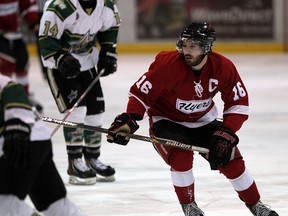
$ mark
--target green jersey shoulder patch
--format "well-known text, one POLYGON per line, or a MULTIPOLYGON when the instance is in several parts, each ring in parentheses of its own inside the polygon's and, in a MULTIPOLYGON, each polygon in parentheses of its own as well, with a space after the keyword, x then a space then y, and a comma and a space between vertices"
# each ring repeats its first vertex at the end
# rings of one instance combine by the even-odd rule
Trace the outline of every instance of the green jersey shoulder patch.
POLYGON ((115 0, 104 0, 104 6, 105 6, 113 10, 114 11, 115 0))
POLYGON ((53 12, 63 21, 73 13, 75 12, 76 8, 76 6, 69 0, 53 0, 49 5, 47 9, 47 11, 51 11, 53 12))

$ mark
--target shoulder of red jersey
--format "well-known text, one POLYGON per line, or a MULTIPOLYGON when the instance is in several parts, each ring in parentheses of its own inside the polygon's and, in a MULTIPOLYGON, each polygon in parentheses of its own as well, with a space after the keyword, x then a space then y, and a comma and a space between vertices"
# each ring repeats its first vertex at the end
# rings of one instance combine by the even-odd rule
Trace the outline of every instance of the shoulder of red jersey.
POLYGON ((209 60, 216 64, 218 64, 220 66, 222 65, 228 67, 226 66, 230 66, 235 67, 233 62, 229 59, 223 55, 220 54, 215 52, 212 52, 208 54, 209 60))
POLYGON ((179 51, 162 51, 156 55, 155 60, 155 61, 159 61, 159 64, 162 63, 165 65, 168 64, 170 64, 179 58, 181 54, 180 55, 179 51))
POLYGON ((238 73, 236 67, 232 61, 226 57, 218 53, 212 52, 208 54, 208 65, 210 65, 210 69, 223 78, 225 78, 229 80, 231 77, 229 76, 233 76, 238 73))
POLYGON ((181 55, 178 51, 162 51, 156 55, 155 60, 150 66, 149 70, 155 70, 159 72, 165 72, 170 71, 174 68, 177 68, 181 65, 178 64, 183 64, 183 61, 181 55))
POLYGON ((183 70, 183 66, 187 65, 186 64, 181 55, 178 51, 163 51, 159 53, 158 53, 156 57, 155 56, 155 61, 150 65, 148 73, 150 78, 155 79, 162 82, 167 83, 175 81, 176 78, 179 79, 183 76, 185 76, 185 73, 181 73, 180 70, 183 70))

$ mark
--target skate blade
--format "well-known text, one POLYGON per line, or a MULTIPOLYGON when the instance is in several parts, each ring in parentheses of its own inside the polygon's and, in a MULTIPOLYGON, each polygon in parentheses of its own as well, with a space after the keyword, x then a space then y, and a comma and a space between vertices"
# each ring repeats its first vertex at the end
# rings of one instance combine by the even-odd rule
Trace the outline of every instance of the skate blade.
POLYGON ((69 181, 67 181, 71 184, 76 185, 92 185, 96 183, 96 178, 92 177, 94 178, 85 178, 85 179, 77 177, 78 176, 69 176, 69 181))
POLYGON ((98 174, 97 173, 96 180, 98 182, 114 182, 116 180, 114 176, 115 175, 109 176, 102 176, 98 174))

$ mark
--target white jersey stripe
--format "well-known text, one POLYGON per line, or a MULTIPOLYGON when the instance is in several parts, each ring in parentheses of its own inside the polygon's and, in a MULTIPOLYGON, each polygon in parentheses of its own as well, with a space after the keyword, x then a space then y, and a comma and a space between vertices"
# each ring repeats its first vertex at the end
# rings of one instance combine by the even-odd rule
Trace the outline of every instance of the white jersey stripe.
POLYGON ((226 114, 238 114, 249 115, 249 107, 244 105, 236 105, 234 106, 233 106, 223 112, 224 116, 226 114))

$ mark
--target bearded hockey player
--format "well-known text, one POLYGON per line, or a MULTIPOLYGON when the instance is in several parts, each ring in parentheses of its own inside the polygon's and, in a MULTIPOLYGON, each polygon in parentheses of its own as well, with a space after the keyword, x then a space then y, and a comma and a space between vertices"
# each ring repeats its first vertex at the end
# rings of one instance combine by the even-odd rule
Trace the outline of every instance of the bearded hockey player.
MULTIPOLYGON (((48 69, 47 76, 51 91, 60 112, 64 113, 71 109, 88 87, 102 70, 104 72, 101 76, 107 76, 113 73, 117 70, 117 59, 116 46, 120 20, 118 9, 113 0, 51 0, 46 2, 41 20, 39 34, 39 44, 42 57, 43 63, 48 69), (100 51, 99 53, 96 44, 100 45, 100 51)), ((64 135, 66 143, 69 164, 68 167, 69 183, 74 184, 94 184, 96 180, 103 181, 114 181, 115 170, 110 166, 104 164, 99 160, 101 143, 101 134, 93 131, 64 127, 64 135), (81 159, 83 154, 85 162, 81 159)), ((105 110, 103 94, 99 79, 92 88, 70 115, 67 119, 74 122, 97 126, 101 126, 102 122, 102 115, 105 110)))
MULTIPOLYGON (((211 169, 220 171, 231 183, 235 191, 254 216, 277 216, 279 215, 260 201, 260 196, 255 182, 245 165, 244 160, 237 145, 239 141, 236 133, 248 117, 248 93, 233 63, 228 58, 210 50, 216 38, 216 34, 212 25, 204 22, 193 22, 180 33, 177 43, 177 51, 167 51, 159 53, 149 68, 130 89, 130 96, 126 112, 117 116, 109 129, 110 133, 107 137, 107 141, 126 145, 130 139, 122 133, 134 133, 138 128, 137 120, 141 120, 146 111, 150 119, 150 137, 155 138, 159 137, 197 146, 209 148, 209 154, 203 154, 204 158, 210 163, 211 169), (217 93, 221 93, 221 97, 224 103, 223 122, 217 120, 217 109, 213 99, 217 93)), ((172 181, 176 194, 184 212, 184 216, 204 216, 204 212, 196 204, 194 193, 195 181, 193 173, 193 152, 174 147, 161 145, 155 143, 154 147, 170 168, 172 181)))

